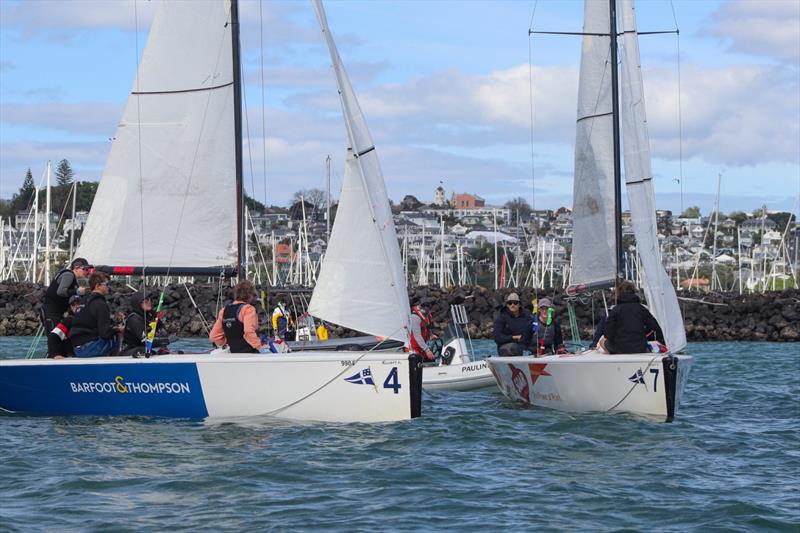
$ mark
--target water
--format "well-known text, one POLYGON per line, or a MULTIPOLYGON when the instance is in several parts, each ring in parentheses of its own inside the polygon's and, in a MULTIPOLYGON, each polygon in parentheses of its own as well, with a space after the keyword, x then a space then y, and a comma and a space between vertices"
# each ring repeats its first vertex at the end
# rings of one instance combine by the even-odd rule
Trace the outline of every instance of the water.
MULTIPOLYGON (((573 415, 512 405, 497 393, 425 394, 421 420, 381 425, 296 424, 271 420, 251 420, 222 424, 188 420, 80 417, 64 418, 0 417, 0 531, 300 530, 397 531, 661 530, 666 531, 800 531, 800 347, 796 344, 746 343, 695 343, 688 348, 696 359, 676 422, 667 425, 624 415, 573 415)), ((28 339, 1 338, 0 358, 24 352, 28 339)), ((480 340, 478 347, 487 351, 492 344, 480 340)))

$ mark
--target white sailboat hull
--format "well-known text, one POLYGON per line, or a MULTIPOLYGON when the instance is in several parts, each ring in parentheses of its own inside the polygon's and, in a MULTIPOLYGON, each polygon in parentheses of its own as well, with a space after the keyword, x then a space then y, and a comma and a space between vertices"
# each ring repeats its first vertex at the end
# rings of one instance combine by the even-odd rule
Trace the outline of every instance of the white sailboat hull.
POLYGON ((692 364, 693 357, 686 355, 648 354, 630 354, 610 355, 596 352, 581 354, 556 355, 537 358, 531 357, 494 357, 486 360, 503 394, 510 399, 532 405, 571 412, 625 412, 670 421, 675 416, 692 364))
POLYGON ((423 367, 423 389, 427 391, 468 391, 484 389, 497 389, 497 384, 485 359, 464 363, 445 365, 427 366, 423 367))
POLYGON ((387 422, 411 419, 420 415, 421 375, 416 356, 409 357, 405 354, 350 352, 343 354, 311 352, 282 355, 266 354, 234 354, 218 352, 208 354, 174 354, 144 358, 107 357, 87 359, 73 358, 61 360, 0 360, 0 410, 11 413, 42 415, 133 415, 199 418, 218 418, 268 416, 299 421, 350 422, 387 422))

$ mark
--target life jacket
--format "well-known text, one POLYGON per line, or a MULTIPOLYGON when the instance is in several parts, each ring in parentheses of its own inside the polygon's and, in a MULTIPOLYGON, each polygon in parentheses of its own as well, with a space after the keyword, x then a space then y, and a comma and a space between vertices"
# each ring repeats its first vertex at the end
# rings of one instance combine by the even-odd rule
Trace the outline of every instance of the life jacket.
MULTIPOLYGON (((430 326, 431 318, 430 314, 424 315, 415 305, 412 309, 413 314, 420 318, 420 330, 423 341, 427 342, 431 336, 429 326, 430 326)), ((421 354, 425 353, 426 349, 421 346, 413 334, 410 337, 411 350, 416 353, 421 354)))
POLYGON ((242 307, 247 304, 241 303, 236 304, 227 304, 223 312, 222 321, 223 329, 227 343, 232 353, 257 353, 258 351, 249 344, 244 338, 244 324, 239 320, 238 315, 242 307))
POLYGON ((60 296, 57 292, 62 276, 67 273, 73 274, 73 281, 68 289, 69 295, 75 294, 78 286, 77 279, 74 274, 70 269, 65 268, 60 270, 51 282, 45 293, 44 302, 45 305, 51 313, 59 315, 59 317, 65 313, 69 307, 69 296, 65 297, 60 296))
POLYGON ((317 336, 318 340, 328 340, 329 338, 329 334, 327 329, 324 325, 320 324, 317 328, 317 336))
POLYGON ((552 351, 554 349, 555 333, 555 328, 554 323, 551 319, 549 324, 540 324, 538 312, 534 317, 533 322, 533 339, 536 349, 536 353, 539 355, 544 355, 549 347, 552 351))

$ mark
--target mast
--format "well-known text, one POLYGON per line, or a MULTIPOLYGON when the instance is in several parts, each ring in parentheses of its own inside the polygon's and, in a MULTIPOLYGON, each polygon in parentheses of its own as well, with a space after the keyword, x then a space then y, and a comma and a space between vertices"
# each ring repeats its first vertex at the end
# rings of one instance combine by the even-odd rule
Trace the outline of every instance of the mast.
POLYGON ((612 104, 614 179, 614 212, 617 270, 617 282, 624 277, 623 264, 622 223, 621 196, 621 159, 620 136, 619 87, 618 76, 617 23, 616 0, 609 0, 610 28, 610 45, 612 104))
POLYGON ((234 109, 235 168, 236 180, 236 213, 237 235, 237 271, 239 276, 243 278, 246 274, 244 270, 244 252, 245 242, 243 210, 244 199, 243 182, 242 126, 241 107, 241 68, 238 9, 238 0, 231 0, 231 21, 233 77, 234 109))

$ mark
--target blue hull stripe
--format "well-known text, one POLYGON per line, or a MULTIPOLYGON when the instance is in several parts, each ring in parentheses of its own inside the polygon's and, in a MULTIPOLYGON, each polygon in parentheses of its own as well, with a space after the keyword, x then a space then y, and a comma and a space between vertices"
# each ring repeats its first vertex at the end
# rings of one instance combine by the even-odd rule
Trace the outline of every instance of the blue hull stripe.
POLYGON ((49 364, 43 365, 0 366, 0 408, 18 413, 49 415, 134 415, 203 418, 208 416, 207 410, 197 368, 195 363, 128 364, 109 363, 105 364, 67 365, 49 364))

